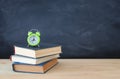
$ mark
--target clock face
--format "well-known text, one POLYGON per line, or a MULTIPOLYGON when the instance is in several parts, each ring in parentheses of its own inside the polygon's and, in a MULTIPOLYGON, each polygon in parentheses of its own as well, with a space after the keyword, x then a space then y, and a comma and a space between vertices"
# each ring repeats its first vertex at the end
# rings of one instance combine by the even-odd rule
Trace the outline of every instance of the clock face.
POLYGON ((28 37, 28 41, 29 45, 34 46, 38 45, 40 41, 40 40, 39 36, 35 35, 32 35, 28 37))

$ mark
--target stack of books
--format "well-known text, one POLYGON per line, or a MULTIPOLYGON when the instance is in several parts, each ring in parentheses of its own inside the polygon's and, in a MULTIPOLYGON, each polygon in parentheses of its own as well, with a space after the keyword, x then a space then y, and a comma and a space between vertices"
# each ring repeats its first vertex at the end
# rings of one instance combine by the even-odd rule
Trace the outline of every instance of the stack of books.
POLYGON ((51 46, 45 47, 47 46, 34 47, 30 47, 24 46, 16 45, 14 46, 15 52, 15 54, 10 56, 12 57, 11 58, 13 71, 18 72, 22 72, 37 73, 44 73, 50 69, 58 63, 58 59, 59 55, 62 51, 61 50, 61 46, 51 46))

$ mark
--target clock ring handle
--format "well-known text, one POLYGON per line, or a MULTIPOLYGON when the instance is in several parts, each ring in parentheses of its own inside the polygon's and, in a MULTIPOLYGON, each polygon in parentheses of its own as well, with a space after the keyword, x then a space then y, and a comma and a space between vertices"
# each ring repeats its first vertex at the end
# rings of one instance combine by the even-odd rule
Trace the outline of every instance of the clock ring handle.
POLYGON ((31 31, 35 31, 39 32, 38 29, 32 29, 29 31, 33 32, 31 31))

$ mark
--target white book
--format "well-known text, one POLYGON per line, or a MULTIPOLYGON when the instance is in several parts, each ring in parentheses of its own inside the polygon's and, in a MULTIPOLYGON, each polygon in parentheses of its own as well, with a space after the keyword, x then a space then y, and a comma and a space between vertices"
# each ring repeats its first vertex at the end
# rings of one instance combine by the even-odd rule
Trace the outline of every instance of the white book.
POLYGON ((56 55, 52 55, 38 58, 37 59, 33 58, 26 57, 17 55, 12 55, 11 58, 12 62, 18 62, 28 64, 38 64, 48 61, 52 59, 60 57, 59 56, 59 54, 54 54, 56 55))
POLYGON ((19 46, 21 45, 18 46, 14 46, 15 52, 16 55, 20 55, 34 58, 37 58, 50 55, 59 54, 63 51, 61 51, 61 46, 58 46, 54 45, 56 46, 52 46, 46 47, 48 46, 42 46, 41 44, 41 47, 26 47, 25 45, 19 46))

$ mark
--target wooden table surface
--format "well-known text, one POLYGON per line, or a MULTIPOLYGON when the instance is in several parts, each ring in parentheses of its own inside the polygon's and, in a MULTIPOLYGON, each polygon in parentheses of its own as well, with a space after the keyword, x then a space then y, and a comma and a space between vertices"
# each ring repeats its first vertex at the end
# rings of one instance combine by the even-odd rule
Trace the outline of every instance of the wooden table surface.
POLYGON ((0 79, 120 79, 120 59, 59 59, 59 64, 58 64, 46 73, 44 74, 37 74, 23 73, 13 72, 11 66, 11 61, 10 61, 7 59, 0 59, 0 79))

